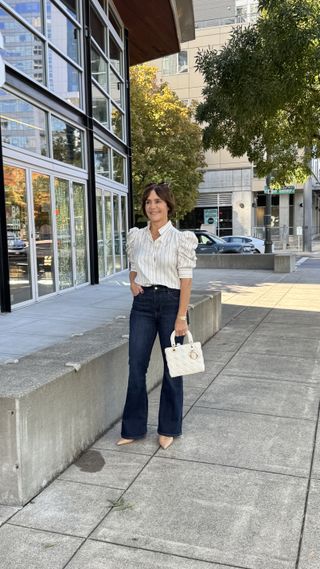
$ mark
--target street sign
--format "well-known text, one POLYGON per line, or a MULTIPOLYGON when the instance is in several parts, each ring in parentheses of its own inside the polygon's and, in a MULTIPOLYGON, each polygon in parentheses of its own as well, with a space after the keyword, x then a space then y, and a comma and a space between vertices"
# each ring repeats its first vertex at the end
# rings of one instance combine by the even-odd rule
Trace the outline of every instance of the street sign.
POLYGON ((268 186, 265 186, 264 189, 264 193, 267 194, 277 195, 284 194, 294 194, 296 189, 296 187, 294 186, 285 186, 281 188, 268 188, 268 186))

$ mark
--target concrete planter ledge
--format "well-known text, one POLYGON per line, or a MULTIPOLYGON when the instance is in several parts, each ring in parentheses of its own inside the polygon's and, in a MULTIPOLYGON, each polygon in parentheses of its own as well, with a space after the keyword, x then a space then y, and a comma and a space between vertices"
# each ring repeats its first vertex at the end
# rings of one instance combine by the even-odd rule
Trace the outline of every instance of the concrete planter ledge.
POLYGON ((296 258, 294 254, 275 254, 254 254, 242 255, 236 254, 198 255, 197 260, 197 268, 233 269, 252 270, 272 270, 275 272, 289 273, 295 270, 295 264, 296 258))
MULTIPOLYGON (((22 506, 33 497, 121 417, 124 402, 128 371, 128 317, 98 328, 22 358, 18 363, 0 365, 1 382, 0 389, 0 453, 1 459, 0 482, 0 504, 22 506)), ((221 328, 221 292, 215 292, 208 296, 193 295, 191 299, 190 316, 190 328, 195 339, 204 343, 221 328)), ((148 389, 150 390, 158 384, 162 376, 162 360, 160 346, 155 343, 148 374, 148 389)))

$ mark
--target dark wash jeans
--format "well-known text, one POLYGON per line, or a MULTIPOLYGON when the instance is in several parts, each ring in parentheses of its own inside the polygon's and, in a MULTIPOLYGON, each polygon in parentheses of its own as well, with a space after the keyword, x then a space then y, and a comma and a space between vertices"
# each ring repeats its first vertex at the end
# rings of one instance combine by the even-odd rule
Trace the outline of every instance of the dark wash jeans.
MULTIPOLYGON (((170 336, 173 330, 179 306, 180 290, 160 286, 158 287, 145 287, 144 292, 134 297, 130 318, 129 355, 129 377, 127 395, 123 415, 121 437, 135 439, 143 437, 147 433, 148 400, 146 388, 146 376, 152 349, 157 334, 158 332, 164 364, 164 370, 161 393, 158 420, 158 434, 169 436, 180 436, 182 428, 183 389, 182 377, 171 379, 165 359, 164 349, 170 345, 170 336)), ((176 342, 183 343, 183 337, 177 337, 176 342)))

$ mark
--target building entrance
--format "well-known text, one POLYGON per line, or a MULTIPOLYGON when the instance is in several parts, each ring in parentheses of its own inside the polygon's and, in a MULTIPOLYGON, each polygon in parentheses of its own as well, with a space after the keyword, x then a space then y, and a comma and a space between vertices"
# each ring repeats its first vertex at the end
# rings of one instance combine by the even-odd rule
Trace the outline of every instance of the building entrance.
POLYGON ((89 279, 88 266, 86 187, 83 181, 57 177, 53 174, 41 172, 28 168, 6 164, 4 168, 9 265, 11 300, 12 306, 38 299, 65 289, 87 283, 89 279))

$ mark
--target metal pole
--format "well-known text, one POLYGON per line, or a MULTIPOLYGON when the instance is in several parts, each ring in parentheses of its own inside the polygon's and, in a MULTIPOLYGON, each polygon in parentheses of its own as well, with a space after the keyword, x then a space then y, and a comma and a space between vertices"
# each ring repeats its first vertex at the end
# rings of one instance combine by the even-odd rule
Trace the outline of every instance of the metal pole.
POLYGON ((272 196, 270 187, 271 177, 269 174, 266 178, 266 186, 267 190, 266 197, 265 213, 264 217, 265 235, 265 253, 272 253, 272 249, 271 226, 271 210, 272 196))

